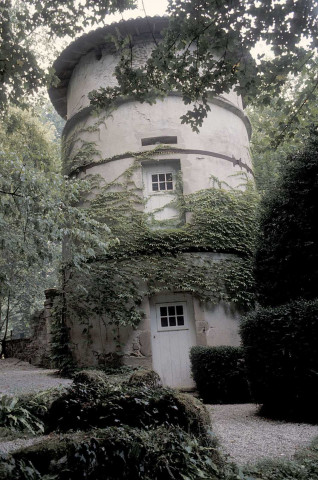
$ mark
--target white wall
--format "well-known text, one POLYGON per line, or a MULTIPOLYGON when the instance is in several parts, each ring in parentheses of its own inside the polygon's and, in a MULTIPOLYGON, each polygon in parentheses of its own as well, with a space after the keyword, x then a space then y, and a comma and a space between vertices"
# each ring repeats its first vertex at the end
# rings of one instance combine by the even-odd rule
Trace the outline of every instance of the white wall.
MULTIPOLYGON (((113 87, 117 85, 117 81, 114 75, 115 68, 119 60, 119 56, 109 54, 105 49, 102 53, 102 57, 98 60, 94 51, 90 52, 81 58, 74 70, 69 85, 67 95, 67 118, 69 119, 75 114, 85 107, 89 106, 88 94, 93 90, 108 86, 113 87)), ((153 47, 152 41, 147 42, 141 41, 134 46, 133 50, 134 66, 143 66, 153 47)), ((239 108, 243 108, 241 98, 233 91, 222 96, 239 108)))
MULTIPOLYGON (((194 133, 189 126, 180 123, 180 117, 186 110, 181 98, 177 97, 169 97, 152 106, 135 102, 129 102, 122 105, 117 109, 104 121, 98 125, 100 118, 90 117, 77 125, 80 130, 79 136, 84 140, 95 142, 96 147, 101 153, 101 158, 106 159, 128 152, 140 152, 151 150, 156 146, 141 146, 141 138, 161 136, 177 136, 178 143, 171 146, 189 150, 203 150, 239 159, 251 167, 248 136, 245 124, 242 119, 229 110, 216 105, 211 104, 211 110, 198 135, 194 133), (95 124, 96 132, 86 132, 80 131, 95 124)), ((232 176, 238 173, 246 173, 245 169, 226 160, 200 153, 171 153, 166 155, 153 156, 158 159, 180 159, 184 185, 184 193, 188 194, 212 186, 211 175, 215 176, 233 186, 239 185, 243 180, 232 176)), ((132 160, 122 159, 89 168, 86 173, 98 173, 102 175, 106 182, 112 181, 118 174, 129 166, 132 160)))

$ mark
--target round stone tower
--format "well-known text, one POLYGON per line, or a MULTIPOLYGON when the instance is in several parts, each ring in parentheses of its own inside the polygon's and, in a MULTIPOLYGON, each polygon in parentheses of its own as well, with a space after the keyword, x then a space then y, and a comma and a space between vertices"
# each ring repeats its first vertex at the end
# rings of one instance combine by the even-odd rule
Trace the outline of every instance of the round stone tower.
MULTIPOLYGON (((239 345, 238 325, 239 315, 226 286, 230 274, 227 266, 223 271, 221 265, 233 264, 237 255, 241 264, 246 253, 237 240, 226 244, 226 232, 221 243, 216 238, 221 235, 219 223, 209 217, 210 210, 205 210, 204 198, 212 204, 217 199, 211 193, 216 184, 216 178, 228 192, 242 184, 242 173, 248 178, 252 178, 251 162, 249 152, 250 123, 244 113, 241 98, 234 92, 210 99, 211 109, 198 135, 179 120, 188 111, 180 96, 173 92, 155 104, 141 103, 130 98, 123 98, 109 111, 92 112, 88 93, 101 87, 116 86, 114 71, 120 57, 109 35, 131 36, 133 66, 143 65, 154 46, 154 38, 160 42, 162 29, 167 25, 167 18, 156 17, 151 19, 137 19, 110 25, 83 36, 67 47, 54 64, 60 83, 49 90, 52 103, 60 115, 67 120, 63 135, 63 140, 66 153, 64 167, 66 174, 81 176, 97 174, 102 177, 104 186, 111 192, 130 191, 138 199, 133 208, 143 216, 142 231, 136 234, 136 244, 130 251, 127 245, 127 229, 122 231, 113 218, 108 220, 126 251, 126 256, 136 263, 135 282, 140 283, 142 319, 136 328, 119 327, 119 335, 125 362, 132 365, 148 365, 160 374, 164 384, 181 387, 191 387, 189 349, 194 345, 239 345), (139 274, 138 259, 143 266, 150 257, 155 259, 156 272, 139 274), (193 278, 202 275, 205 293, 201 295, 196 289, 193 278), (171 259, 171 272, 166 278, 162 272, 169 267, 171 259)), ((110 334, 112 319, 100 324, 97 318, 92 318, 90 328, 91 342, 85 343, 82 337, 82 327, 73 322, 71 326, 71 338, 77 360, 83 364, 92 364, 99 358, 104 358, 116 349, 110 334)), ((231 220, 225 220, 225 230, 232 230, 231 220)), ((123 218, 130 222, 131 212, 125 211, 123 218)), ((104 195, 104 202, 110 201, 113 197, 104 195)), ((141 223, 136 222, 134 226, 135 231, 141 223)))

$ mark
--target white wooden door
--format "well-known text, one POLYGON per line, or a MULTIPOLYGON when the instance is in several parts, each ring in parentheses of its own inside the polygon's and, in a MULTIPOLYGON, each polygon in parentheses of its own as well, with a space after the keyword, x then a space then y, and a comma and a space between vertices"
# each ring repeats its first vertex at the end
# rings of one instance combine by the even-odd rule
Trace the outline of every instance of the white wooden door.
POLYGON ((192 346, 196 345, 196 336, 194 324, 193 303, 190 295, 167 295, 154 297, 150 300, 152 345, 153 369, 159 374, 164 385, 173 387, 190 388, 194 387, 194 383, 191 377, 191 373, 189 353, 192 346))

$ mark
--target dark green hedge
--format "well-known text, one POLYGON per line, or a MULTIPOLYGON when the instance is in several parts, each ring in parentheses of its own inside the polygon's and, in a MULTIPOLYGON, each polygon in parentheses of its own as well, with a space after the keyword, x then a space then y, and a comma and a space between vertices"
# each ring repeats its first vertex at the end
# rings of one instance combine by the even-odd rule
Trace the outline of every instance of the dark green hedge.
POLYGON ((318 419, 318 300, 312 301, 299 300, 276 308, 264 308, 248 315, 242 323, 241 331, 252 394, 257 402, 263 404, 263 413, 286 419, 291 418, 317 422, 318 419))
POLYGON ((266 194, 261 203, 260 232, 255 261, 255 276, 259 302, 264 306, 272 306, 281 305, 301 297, 311 301, 317 297, 318 273, 318 163, 318 131, 317 127, 311 130, 310 138, 304 146, 304 150, 288 157, 281 171, 280 176, 273 189, 266 194))
POLYGON ((250 400, 248 385, 245 370, 243 351, 241 347, 224 346, 210 347, 196 346, 191 349, 190 356, 192 367, 192 374, 197 386, 200 396, 205 403, 243 403, 250 400))

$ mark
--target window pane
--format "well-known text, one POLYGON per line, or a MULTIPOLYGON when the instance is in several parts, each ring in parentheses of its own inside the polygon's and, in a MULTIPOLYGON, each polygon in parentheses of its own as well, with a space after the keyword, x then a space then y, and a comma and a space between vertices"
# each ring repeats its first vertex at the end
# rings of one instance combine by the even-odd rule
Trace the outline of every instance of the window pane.
POLYGON ((159 181, 164 182, 165 180, 165 174, 159 174, 159 181))
POLYGON ((178 326, 183 326, 184 324, 184 317, 182 316, 178 316, 177 318, 177 322, 178 326))
POLYGON ((167 307, 160 307, 160 316, 167 316, 167 307))
POLYGON ((152 190, 154 191, 158 191, 158 183, 153 183, 152 186, 152 190))
POLYGON ((158 176, 159 175, 156 174, 152 175, 152 182, 158 182, 158 176))
POLYGON ((166 181, 172 182, 172 173, 167 173, 166 176, 166 181))
POLYGON ((165 182, 161 182, 163 183, 160 183, 160 190, 165 190, 165 182))
POLYGON ((169 317, 169 326, 176 326, 176 317, 169 317))
POLYGON ((162 317, 161 320, 161 326, 164 327, 168 327, 168 321, 167 317, 162 317))
POLYGON ((167 184, 167 190, 173 190, 173 186, 172 182, 167 182, 166 186, 167 184))
POLYGON ((168 312, 169 316, 174 316, 175 314, 175 306, 169 306, 168 308, 168 312))
POLYGON ((181 305, 177 305, 176 308, 177 315, 183 315, 183 306, 181 305))

